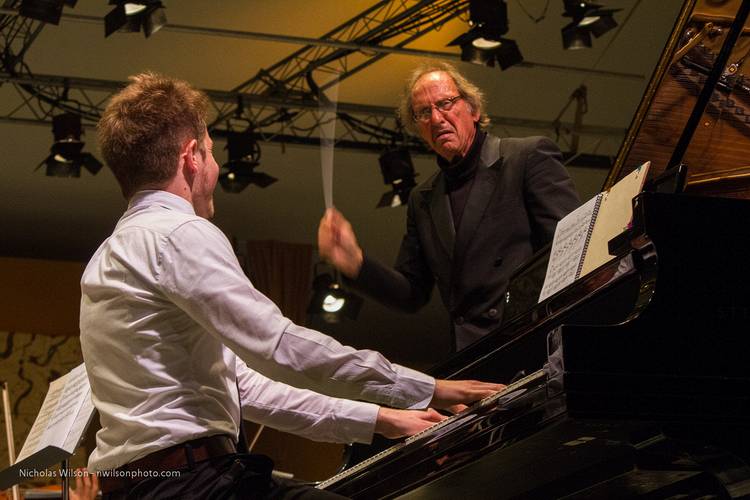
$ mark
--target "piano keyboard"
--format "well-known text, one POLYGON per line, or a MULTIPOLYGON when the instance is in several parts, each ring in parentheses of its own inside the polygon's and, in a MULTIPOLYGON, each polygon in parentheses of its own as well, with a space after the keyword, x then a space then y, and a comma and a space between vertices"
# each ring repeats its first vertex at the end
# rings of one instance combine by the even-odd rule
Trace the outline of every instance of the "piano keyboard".
POLYGON ((467 416, 482 408, 495 404, 504 397, 511 395, 514 391, 519 391, 527 385, 546 376, 546 371, 539 370, 510 384, 502 390, 475 403, 467 409, 444 420, 418 433, 411 436, 389 448, 367 459, 316 485, 317 489, 324 489, 340 481, 350 477, 378 462, 396 453, 405 447, 419 440, 430 437, 440 431, 457 424, 467 416))

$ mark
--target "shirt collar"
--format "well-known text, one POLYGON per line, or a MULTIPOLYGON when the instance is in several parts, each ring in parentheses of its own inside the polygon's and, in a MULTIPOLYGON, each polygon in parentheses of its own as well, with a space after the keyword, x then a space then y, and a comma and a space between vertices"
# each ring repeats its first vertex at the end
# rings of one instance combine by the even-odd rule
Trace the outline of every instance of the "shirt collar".
POLYGON ((129 201, 127 213, 131 213, 154 205, 159 205, 165 208, 175 210, 186 214, 195 215, 194 208, 190 202, 181 197, 166 191, 160 190, 145 190, 136 192, 129 201))
POLYGON ((453 162, 448 161, 438 155, 437 160, 438 165, 443 172, 449 183, 461 183, 473 177, 477 169, 480 152, 486 136, 486 132, 482 131, 477 125, 475 136, 472 144, 465 157, 459 157, 453 162))

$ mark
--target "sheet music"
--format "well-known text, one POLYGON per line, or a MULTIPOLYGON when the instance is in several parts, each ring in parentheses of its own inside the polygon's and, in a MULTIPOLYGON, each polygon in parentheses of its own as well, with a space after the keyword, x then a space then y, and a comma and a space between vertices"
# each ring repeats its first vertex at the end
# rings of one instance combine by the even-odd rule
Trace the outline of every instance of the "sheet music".
POLYGON ((598 194, 583 205, 569 214, 558 222, 553 238, 548 265, 543 287, 539 299, 539 303, 574 281, 578 270, 581 264, 594 217, 602 194, 598 194))
POLYGON ((19 454, 15 461, 18 462, 33 454, 39 447, 42 436, 45 432, 49 421, 57 407, 64 388, 64 379, 58 379, 52 382, 39 412, 19 454))
POLYGON ((88 422, 93 414, 94 409, 91 397, 90 387, 84 365, 81 364, 70 372, 52 382, 42 406, 22 449, 17 458, 16 463, 49 446, 60 448, 70 453, 74 451, 88 422))
POLYGON ((85 431, 89 424, 94 413, 95 409, 91 396, 90 388, 87 383, 86 394, 82 394, 82 402, 79 410, 76 415, 66 439, 62 446, 63 449, 71 453, 73 453, 81 440, 85 431))
POLYGON ((613 238, 627 229, 633 218, 632 201, 635 196, 642 191, 650 166, 650 162, 646 162, 612 186, 609 191, 602 193, 603 197, 597 221, 592 231, 589 247, 584 258, 580 276, 584 276, 613 258, 609 253, 608 242, 613 238))

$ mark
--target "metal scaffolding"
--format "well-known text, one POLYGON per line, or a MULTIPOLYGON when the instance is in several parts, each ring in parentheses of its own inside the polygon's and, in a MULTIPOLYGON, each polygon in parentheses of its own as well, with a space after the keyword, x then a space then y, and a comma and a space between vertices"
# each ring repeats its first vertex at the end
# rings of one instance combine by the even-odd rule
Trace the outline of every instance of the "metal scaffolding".
MULTIPOLYGON (((376 62, 392 51, 405 50, 404 46, 462 14, 468 9, 468 0, 383 0, 322 36, 319 43, 306 45, 229 91, 207 90, 216 116, 209 125, 213 135, 221 137, 229 130, 251 128, 261 141, 289 144, 319 145, 319 131, 323 120, 326 89, 376 62)), ((0 33, 3 45, 1 82, 12 86, 19 98, 17 102, 0 104, 0 121, 35 124, 49 124, 54 113, 65 111, 81 115, 84 126, 92 126, 98 119, 108 98, 124 86, 126 82, 35 74, 23 63, 23 56, 45 24, 16 15, 19 0, 6 0, 0 12, 0 33)), ((338 102, 337 107, 338 126, 335 143, 337 147, 378 151, 397 145, 419 154, 428 152, 421 141, 404 133, 391 107, 338 102)), ((494 126, 515 127, 550 131, 561 124, 544 121, 491 117, 494 126)), ((579 126, 578 134, 600 136, 622 136, 623 130, 612 127, 579 126)), ((62 18, 98 22, 95 17, 64 14, 62 18)), ((189 27, 177 26, 178 31, 189 27)))

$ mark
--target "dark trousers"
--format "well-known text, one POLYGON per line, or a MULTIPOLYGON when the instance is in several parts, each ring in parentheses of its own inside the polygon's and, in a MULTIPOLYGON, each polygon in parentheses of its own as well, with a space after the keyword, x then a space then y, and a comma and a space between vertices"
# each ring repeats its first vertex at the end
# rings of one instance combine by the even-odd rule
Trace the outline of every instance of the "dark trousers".
POLYGON ((133 479, 127 487, 104 495, 104 500, 126 500, 199 499, 203 500, 246 499, 250 500, 273 499, 336 500, 346 498, 330 492, 324 491, 296 481, 272 478, 271 473, 274 464, 270 459, 262 455, 232 454, 196 463, 191 468, 181 471, 178 477, 161 477, 141 479, 133 479))

